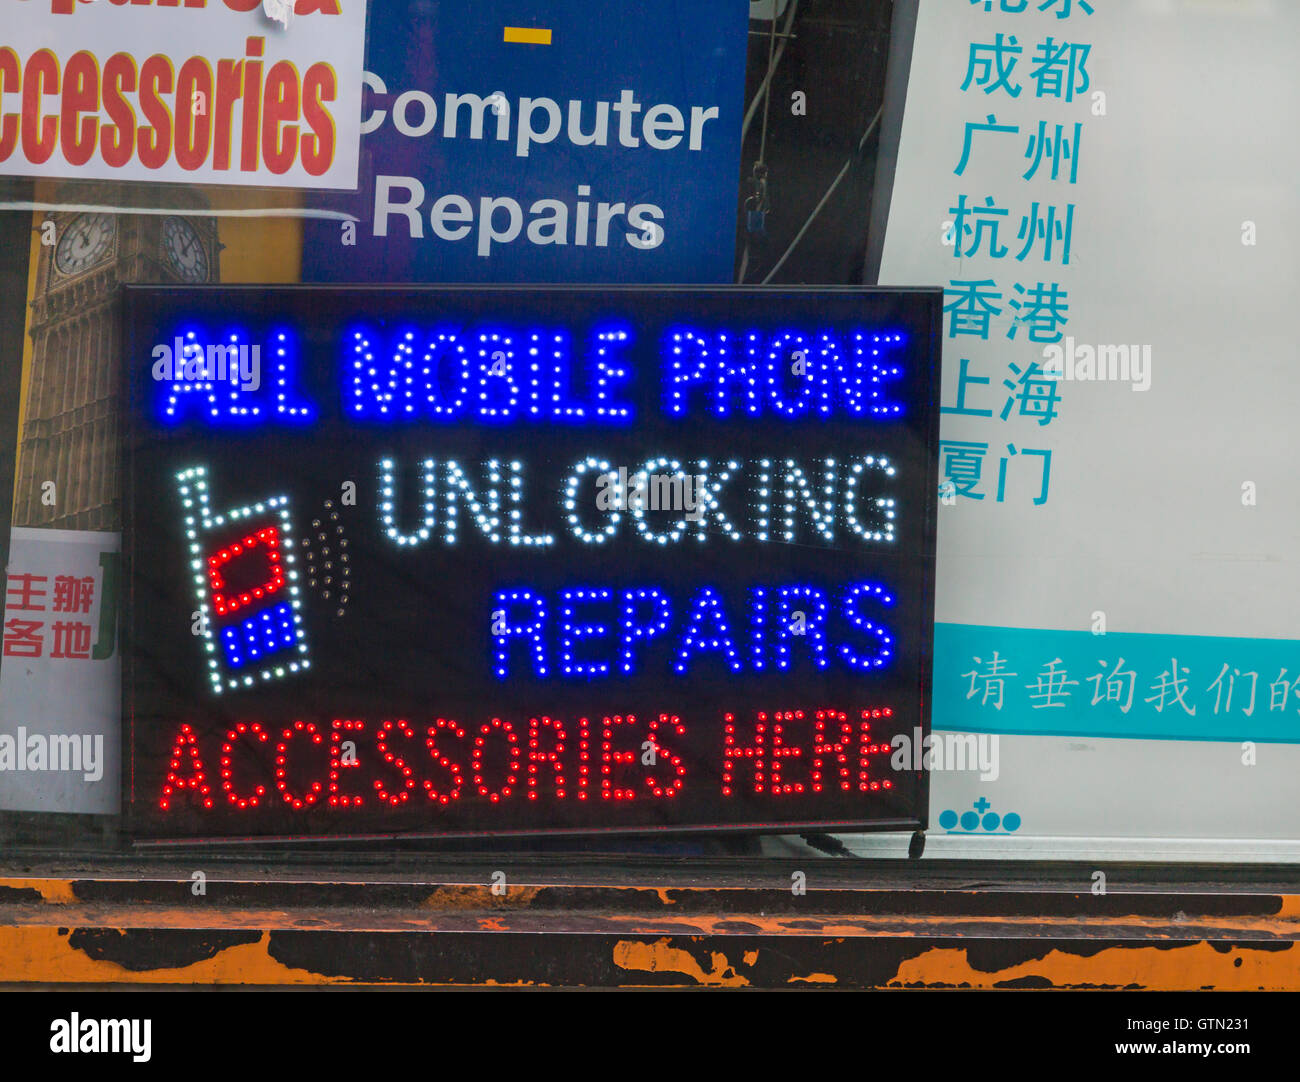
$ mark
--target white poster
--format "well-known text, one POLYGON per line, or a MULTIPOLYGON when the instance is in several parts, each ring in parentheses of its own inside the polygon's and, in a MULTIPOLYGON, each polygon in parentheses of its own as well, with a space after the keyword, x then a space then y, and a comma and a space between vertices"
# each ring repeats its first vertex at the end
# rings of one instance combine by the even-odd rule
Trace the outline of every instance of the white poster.
POLYGON ((366 25, 366 0, 241 0, 8 0, 1 0, 5 13, 0 22, 0 174, 327 189, 355 189, 359 157, 361 87, 366 25))
POLYGON ((0 688, 0 810, 113 814, 119 812, 121 748, 120 657, 116 634, 119 534, 14 527, 7 561, 0 688))
POLYGON ((1300 284, 1300 220, 1294 192, 1300 153, 1290 109, 1300 98, 1300 5, 1274 0, 921 0, 880 276, 881 284, 945 287, 934 728, 998 737, 996 778, 946 764, 932 775, 930 852, 1027 853, 1096 852, 1153 853, 1242 854, 1228 839, 1276 857, 1300 856, 1300 733, 1300 501, 1296 496, 1300 355, 1289 319, 1300 284))

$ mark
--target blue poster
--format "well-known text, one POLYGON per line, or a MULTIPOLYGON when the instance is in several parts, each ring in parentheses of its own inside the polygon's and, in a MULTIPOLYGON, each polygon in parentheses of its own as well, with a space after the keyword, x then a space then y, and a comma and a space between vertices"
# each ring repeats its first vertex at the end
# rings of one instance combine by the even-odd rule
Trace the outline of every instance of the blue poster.
POLYGON ((646 3, 641 0, 478 0, 474 3, 390 0, 372 6, 368 36, 360 182, 355 193, 312 193, 308 206, 331 216, 310 219, 305 226, 303 282, 532 282, 719 283, 732 281, 748 16, 748 0, 646 3))

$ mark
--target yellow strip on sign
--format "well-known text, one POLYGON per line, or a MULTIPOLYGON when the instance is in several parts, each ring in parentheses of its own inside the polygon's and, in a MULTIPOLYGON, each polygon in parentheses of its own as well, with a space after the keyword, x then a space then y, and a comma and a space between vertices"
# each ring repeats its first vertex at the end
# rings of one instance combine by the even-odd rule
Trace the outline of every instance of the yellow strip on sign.
POLYGON ((544 28, 527 28, 506 26, 504 30, 504 43, 550 45, 552 40, 552 30, 544 28))

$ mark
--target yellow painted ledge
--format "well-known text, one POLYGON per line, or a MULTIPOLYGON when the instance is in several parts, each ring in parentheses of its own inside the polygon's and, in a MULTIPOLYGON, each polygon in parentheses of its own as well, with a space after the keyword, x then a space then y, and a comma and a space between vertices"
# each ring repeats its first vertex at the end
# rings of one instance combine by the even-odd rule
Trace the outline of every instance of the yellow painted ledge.
MULTIPOLYGON (((1208 988, 1225 991, 1266 990, 1300 991, 1300 958, 1295 945, 1216 948, 1206 942, 1170 947, 1142 945, 1110 947, 1086 956, 1055 948, 1040 958, 986 972, 972 965, 965 948, 933 948, 900 962, 897 971, 880 985, 889 988, 961 987, 991 989, 1011 983, 1034 982, 1050 988, 1134 988, 1150 990, 1194 990, 1208 988)), ((213 957, 186 966, 135 972, 111 961, 93 959, 69 943, 70 930, 38 926, 0 927, 0 983, 39 983, 223 985, 295 985, 416 983, 407 981, 358 981, 345 975, 317 973, 284 965, 269 954, 270 932, 263 932, 257 942, 224 947, 213 957)), ((665 937, 653 939, 618 939, 611 945, 613 966, 624 974, 623 986, 645 985, 643 978, 653 974, 660 985, 665 976, 681 978, 670 983, 690 987, 741 988, 755 984, 748 975, 760 961, 763 949, 745 949, 732 957, 725 940, 702 954, 684 950, 665 937)), ((816 971, 789 977, 789 985, 853 986, 852 975, 816 971)), ((498 983, 487 979, 460 983, 498 983)))

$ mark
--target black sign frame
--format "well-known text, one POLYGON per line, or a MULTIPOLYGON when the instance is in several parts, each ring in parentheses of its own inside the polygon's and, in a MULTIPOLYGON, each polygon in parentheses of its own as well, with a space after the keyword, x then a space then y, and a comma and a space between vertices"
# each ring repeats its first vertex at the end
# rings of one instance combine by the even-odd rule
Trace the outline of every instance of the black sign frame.
MULTIPOLYGON (((935 289, 741 287, 725 288, 657 287, 200 287, 126 287, 124 309, 124 370, 126 415, 124 513, 123 719, 128 738, 128 754, 123 756, 125 828, 137 843, 247 841, 261 842, 415 838, 441 839, 544 836, 709 834, 714 833, 791 833, 808 830, 845 832, 925 829, 928 824, 929 778, 914 755, 917 768, 888 772, 889 749, 880 738, 903 734, 918 747, 929 731, 936 515, 942 291, 935 289), (660 363, 634 370, 623 388, 626 400, 659 433, 673 426, 709 458, 727 453, 727 446, 759 447, 755 434, 764 431, 779 454, 780 434, 794 427, 814 454, 818 449, 832 451, 848 431, 861 432, 867 448, 900 440, 907 445, 902 457, 908 472, 900 481, 899 506, 907 522, 898 529, 913 548, 906 557, 860 557, 832 547, 820 551, 815 565, 838 562, 841 574, 830 574, 812 584, 831 605, 849 603, 831 595, 838 583, 850 582, 843 571, 861 562, 868 566, 863 581, 872 582, 872 570, 899 558, 910 562, 915 576, 903 602, 914 617, 906 642, 910 678, 890 692, 906 701, 905 710, 888 718, 873 718, 876 759, 872 768, 896 787, 885 802, 875 795, 862 801, 885 809, 874 814, 853 812, 840 800, 836 814, 799 814, 798 809, 730 820, 697 816, 693 821, 610 822, 605 824, 569 819, 531 827, 521 822, 472 824, 464 817, 448 829, 415 823, 390 809, 346 811, 313 805, 302 809, 274 805, 276 814, 269 814, 277 793, 268 788, 257 813, 266 819, 231 822, 234 811, 223 791, 217 733, 233 734, 237 718, 233 712, 212 723, 213 703, 198 707, 197 685, 178 676, 174 661, 178 651, 195 648, 185 637, 195 605, 171 588, 160 588, 161 580, 181 566, 173 552, 147 548, 159 531, 167 532, 168 515, 180 530, 176 504, 177 492, 167 490, 165 479, 215 445, 233 447, 244 464, 283 459, 283 448, 292 445, 300 465, 309 457, 302 449, 310 439, 309 423, 286 417, 270 427, 223 420, 217 427, 198 421, 199 410, 182 401, 178 411, 186 417, 171 430, 159 423, 159 388, 152 376, 159 345, 184 342, 185 327, 199 327, 201 337, 222 322, 221 335, 231 324, 268 344, 269 376, 278 374, 269 356, 279 326, 300 334, 300 366, 287 370, 289 402, 319 408, 320 419, 333 407, 329 424, 343 424, 345 339, 358 325, 382 327, 391 342, 399 342, 401 326, 416 326, 421 333, 446 324, 449 307, 459 313, 473 312, 462 328, 499 326, 524 333, 504 319, 502 312, 529 312, 542 328, 562 327, 574 332, 566 348, 577 358, 587 338, 593 349, 598 328, 622 326, 626 314, 634 310, 643 322, 633 329, 634 349, 658 350, 660 363), (828 424, 815 418, 790 422, 771 415, 717 419, 647 417, 657 408, 666 409, 662 395, 663 359, 668 328, 689 326, 692 318, 730 327, 749 320, 774 336, 787 319, 796 318, 806 321, 798 330, 859 328, 864 331, 901 331, 906 340, 893 359, 908 358, 898 385, 906 406, 902 421, 839 418, 828 424), (192 776, 192 752, 176 743, 180 717, 196 719, 195 746, 214 807, 200 811, 188 806, 203 803, 199 790, 175 789, 171 805, 163 813, 157 793, 168 772, 167 759, 181 746, 181 776, 192 776), (711 428, 718 430, 705 447, 698 434, 711 428), (160 733, 158 700, 170 721, 160 733), (386 830, 384 816, 401 823, 386 830), (159 628, 161 613, 168 613, 165 631, 159 628), (216 819, 220 829, 208 830, 207 822, 216 819), (647 325, 657 329, 649 335, 638 333, 647 325), (574 314, 594 311, 583 321, 574 314)), ((493 438, 512 431, 509 452, 523 457, 531 471, 530 452, 548 432, 575 462, 573 432, 583 432, 592 447, 621 444, 626 454, 609 454, 610 461, 642 462, 653 449, 636 442, 640 431, 614 425, 572 426, 552 417, 533 422, 527 419, 510 430, 474 422, 440 426, 432 450, 444 456, 462 444, 481 445, 483 457, 490 453, 493 438)), ((810 739, 814 708, 841 708, 854 725, 880 696, 870 692, 858 703, 843 701, 843 695, 786 690, 773 692, 770 681, 764 693, 773 711, 808 708, 808 715, 789 722, 802 727, 800 741, 810 739)), ((398 425, 369 418, 353 426, 375 445, 393 446, 402 465, 418 462, 421 430, 426 436, 435 429, 426 424, 398 425)), ((317 734, 326 746, 348 734, 328 731, 327 713, 344 720, 366 711, 364 739, 372 737, 383 720, 397 720, 417 707, 389 706, 367 711, 352 687, 344 707, 303 712, 320 722, 317 734)), ((231 473, 217 468, 208 476, 215 508, 238 504, 250 509, 262 503, 257 494, 268 486, 260 481, 232 484, 231 473)), ((562 574, 544 573, 535 581, 546 585, 538 590, 553 600, 584 564, 599 562, 557 536, 562 574)), ((290 715, 300 711, 277 693, 262 733, 244 737, 275 741, 289 732, 290 715)), ((607 706, 590 710, 591 729, 578 734, 570 722, 568 743, 600 741, 602 717, 616 708, 607 704, 621 692, 602 692, 592 683, 591 699, 605 698, 607 706)), ((640 727, 655 716, 641 705, 649 690, 663 681, 641 672, 631 679, 640 727)), ((415 748, 425 723, 444 710, 432 703, 410 735, 389 730, 390 747, 415 748)), ((376 500, 374 479, 363 474, 353 478, 358 484, 358 507, 334 509, 351 519, 367 499, 376 500)), ((516 709, 513 715, 495 707, 483 713, 485 719, 498 713, 524 729, 529 712, 544 713, 544 706, 516 709)), ((583 693, 566 685, 554 697, 570 717, 584 709, 573 705, 583 693)), ((745 565, 752 571, 768 564, 758 556, 796 549, 771 542, 745 565)), ((323 503, 311 505, 310 520, 321 524, 328 543, 331 521, 323 503)), ((308 615, 304 626, 308 642, 321 639, 319 618, 308 615)), ((710 684, 703 696, 714 708, 730 693, 710 684)), ((673 702, 660 723, 682 716, 680 696, 669 696, 673 702)), ((309 517, 299 489, 293 493, 294 514, 305 520, 309 517)), ((720 576, 729 562, 710 552, 705 562, 720 576)), ((734 695, 751 714, 758 700, 753 691, 734 695)), ((798 683, 818 686, 829 677, 807 673, 798 683)), ((303 609, 320 599, 302 583, 303 609)), ((586 408, 594 409, 594 384, 584 384, 586 408)), ((322 457, 338 451, 337 440, 317 449, 322 457)), ((833 733, 844 720, 828 715, 825 724, 833 733)), ((258 512, 256 526, 262 529, 273 511, 258 512)), ((461 521, 461 537, 475 535, 470 522, 461 521)), ((464 727, 466 738, 480 719, 476 712, 464 727)), ((656 749, 671 751, 663 729, 656 749)), ((354 577, 353 612, 362 586, 354 577)), ((507 776, 512 769, 509 748, 502 767, 507 776)), ((778 716, 768 713, 768 740, 778 716)), ((461 457, 474 462, 477 452, 465 449, 461 457)), ((588 759, 590 770, 599 770, 599 756, 588 759)), ((328 765, 334 775, 341 761, 330 757, 328 765)), ((408 468, 399 482, 409 486, 412 472, 408 468)), ((374 517, 377 512, 372 502, 361 513, 374 517)), ((315 739, 298 733, 285 741, 315 739)), ((750 723, 736 711, 737 726, 750 723)), ((670 597, 677 616, 680 596, 670 597)), ((751 726, 737 740, 753 738, 751 726)), ((611 812, 598 802, 586 807, 611 812)), ((621 538, 615 545, 631 546, 633 542, 621 538)), ((381 631, 382 620, 366 624, 381 631)), ((411 597, 422 594, 414 582, 411 597)), ((568 785, 571 791, 576 783, 571 773, 568 785)), ((181 535, 171 536, 171 550, 181 535)), ((511 795, 524 796, 521 785, 511 795)), ((613 393, 606 403, 621 401, 613 393)), ((626 579, 617 586, 631 589, 626 579)), ((467 701, 461 694, 457 710, 467 701)))

